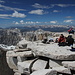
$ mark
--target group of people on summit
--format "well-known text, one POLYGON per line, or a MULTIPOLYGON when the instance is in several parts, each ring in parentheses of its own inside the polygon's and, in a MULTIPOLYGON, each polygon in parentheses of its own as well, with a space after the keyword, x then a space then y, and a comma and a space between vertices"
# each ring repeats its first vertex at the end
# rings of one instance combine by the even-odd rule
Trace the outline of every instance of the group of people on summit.
POLYGON ((67 36, 69 37, 64 37, 64 35, 62 33, 58 39, 58 45, 61 46, 68 46, 73 45, 74 41, 74 38, 73 40, 72 35, 67 36))
MULTIPOLYGON (((57 42, 59 46, 73 46, 74 40, 72 37, 73 36, 69 34, 75 34, 74 33, 73 27, 72 29, 71 27, 68 31, 69 35, 67 36, 69 37, 65 37, 62 33, 59 38, 56 39, 56 43, 57 42)), ((46 38, 41 42, 46 43, 53 42, 52 40, 49 40, 49 42, 46 41, 48 41, 47 38, 46 38)))
MULTIPOLYGON (((69 46, 73 46, 74 40, 72 37, 72 35, 67 36, 69 37, 64 37, 64 35, 62 33, 58 39, 58 45, 61 46, 67 46, 65 45, 69 46)), ((74 32, 73 28, 71 28, 68 30, 69 34, 74 34, 74 32)))

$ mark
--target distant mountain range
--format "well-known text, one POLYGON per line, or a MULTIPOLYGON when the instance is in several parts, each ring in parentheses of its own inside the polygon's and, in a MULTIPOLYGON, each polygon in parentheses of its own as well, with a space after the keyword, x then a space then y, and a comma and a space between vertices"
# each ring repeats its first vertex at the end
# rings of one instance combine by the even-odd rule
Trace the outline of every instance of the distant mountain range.
POLYGON ((45 31, 57 32, 61 32, 66 31, 71 27, 75 29, 75 26, 71 26, 65 25, 67 26, 63 25, 29 25, 27 26, 21 26, 9 27, 9 29, 12 29, 17 28, 21 30, 21 32, 30 31, 34 31, 38 29, 41 29, 45 31))

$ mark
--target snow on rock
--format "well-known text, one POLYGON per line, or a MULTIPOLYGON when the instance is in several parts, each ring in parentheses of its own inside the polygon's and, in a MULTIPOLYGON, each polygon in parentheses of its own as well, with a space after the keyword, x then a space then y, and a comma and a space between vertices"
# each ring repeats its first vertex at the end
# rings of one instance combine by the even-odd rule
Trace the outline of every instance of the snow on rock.
POLYGON ((0 49, 5 51, 12 50, 16 49, 16 46, 10 45, 12 46, 3 45, 5 44, 0 44, 0 49))

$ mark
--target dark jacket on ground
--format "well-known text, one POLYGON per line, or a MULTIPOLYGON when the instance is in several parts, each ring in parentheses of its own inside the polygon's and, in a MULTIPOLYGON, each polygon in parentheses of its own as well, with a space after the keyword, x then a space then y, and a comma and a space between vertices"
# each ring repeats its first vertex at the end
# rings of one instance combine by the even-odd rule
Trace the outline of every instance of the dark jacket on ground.
POLYGON ((75 40, 71 37, 68 37, 66 40, 66 41, 69 46, 72 45, 73 45, 74 41, 75 40))

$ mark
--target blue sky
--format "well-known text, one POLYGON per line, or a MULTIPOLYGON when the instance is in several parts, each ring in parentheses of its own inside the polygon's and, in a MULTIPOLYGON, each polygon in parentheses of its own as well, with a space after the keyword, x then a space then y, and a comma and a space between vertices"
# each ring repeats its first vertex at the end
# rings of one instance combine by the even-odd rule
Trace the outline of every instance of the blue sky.
POLYGON ((33 25, 75 25, 75 0, 0 0, 0 27, 3 27, 16 26, 33 25))

